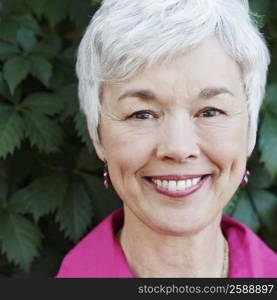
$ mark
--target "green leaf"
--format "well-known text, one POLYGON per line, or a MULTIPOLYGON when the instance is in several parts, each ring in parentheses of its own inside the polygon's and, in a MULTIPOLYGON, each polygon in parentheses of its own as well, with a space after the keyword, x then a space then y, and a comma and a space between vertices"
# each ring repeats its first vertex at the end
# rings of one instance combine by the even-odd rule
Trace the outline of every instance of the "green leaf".
POLYGON ((269 230, 272 230, 277 227, 277 222, 276 218, 277 214, 277 197, 273 194, 265 190, 259 189, 252 189, 251 192, 252 198, 254 203, 257 210, 258 215, 261 219, 263 224, 265 224, 269 230))
POLYGON ((277 149, 277 132, 276 134, 277 123, 276 118, 275 118, 269 113, 265 112, 264 114, 264 118, 261 125, 259 143, 259 148, 261 152, 261 161, 265 163, 265 166, 272 178, 276 176, 277 172, 277 156, 274 150, 275 149, 277 149))
POLYGON ((76 82, 76 77, 75 72, 73 66, 75 64, 71 63, 69 64, 64 62, 60 63, 58 63, 54 64, 54 70, 53 75, 51 79, 50 85, 51 89, 57 91, 63 88, 64 87, 76 82))
POLYGON ((60 90, 59 90, 57 94, 58 94, 59 98, 63 101, 65 109, 64 110, 62 113, 61 120, 63 120, 69 117, 75 116, 79 111, 79 104, 77 92, 77 88, 76 84, 74 84, 64 87, 60 90))
POLYGON ((250 1, 249 2, 250 8, 252 12, 252 14, 254 18, 255 23, 257 24, 258 28, 262 28, 263 27, 266 20, 265 17, 269 12, 271 1, 272 0, 262 0, 264 1, 256 0, 252 0, 250 1))
POLYGON ((45 176, 35 180, 30 184, 26 187, 16 192, 11 198, 8 204, 13 207, 15 212, 20 213, 31 213, 33 216, 36 223, 40 218, 40 217, 54 211, 61 203, 64 199, 67 187, 67 182, 65 177, 59 176, 45 176))
POLYGON ((2 178, 0 180, 0 207, 4 207, 2 206, 5 205, 7 200, 8 192, 8 181, 2 178))
MULTIPOLYGON (((55 237, 54 227, 51 232, 51 242, 48 237, 48 245, 43 245, 45 247, 40 250, 40 256, 36 259, 32 265, 31 271, 27 273, 22 270, 16 270, 13 274, 14 279, 21 278, 19 279, 42 278, 54 278, 61 263, 61 258, 62 260, 61 254, 58 249, 59 249, 58 243, 56 241, 52 242, 54 235, 55 237)), ((63 241, 59 235, 59 237, 62 243, 63 241)))
MULTIPOLYGON (((2 115, 5 116, 3 115, 8 114, 12 111, 14 111, 13 107, 11 106, 0 102, 0 113, 2 117, 2 115)), ((1 117, 0 119, 1 121, 1 117)))
POLYGON ((18 25, 14 22, 6 21, 5 22, 1 22, 0 31, 0 39, 3 41, 10 42, 14 44, 16 44, 16 34, 18 29, 18 25))
POLYGON ((24 136, 23 126, 24 126, 22 119, 18 113, 11 107, 2 105, 0 108, 0 157, 5 158, 10 153, 12 155, 16 148, 19 148, 22 140, 24 136))
POLYGON ((7 84, 4 80, 3 75, 3 74, 0 70, 0 95, 4 97, 5 98, 9 98, 10 96, 9 90, 7 84))
POLYGON ((250 8, 254 13, 263 14, 267 14, 270 8, 270 0, 262 0, 264 1, 256 0, 252 0, 250 1, 249 2, 250 8))
POLYGON ((101 4, 101 0, 91 0, 91 3, 95 5, 100 5, 101 4))
POLYGON ((277 115, 277 84, 272 84, 268 86, 266 90, 265 100, 263 103, 263 108, 268 112, 275 114, 276 117, 277 115))
POLYGON ((40 17, 44 10, 45 6, 47 0, 25 0, 25 1, 27 4, 38 17, 40 17))
POLYGON ((245 190, 242 190, 240 194, 240 198, 238 202, 237 203, 236 207, 232 216, 233 217, 238 220, 250 227, 253 231, 257 232, 259 230, 260 226, 259 220, 251 204, 249 196, 245 190))
POLYGON ((59 50, 57 47, 53 47, 43 42, 39 42, 41 43, 37 43, 33 48, 29 50, 30 55, 38 56, 42 56, 47 59, 52 59, 57 55, 59 50))
POLYGON ((275 227, 274 230, 269 230, 265 227, 264 227, 259 231, 259 235, 262 239, 273 251, 277 252, 277 237, 276 231, 275 227))
POLYGON ((14 94, 8 97, 8 100, 17 108, 19 108, 19 105, 21 101, 22 97, 23 89, 23 85, 19 85, 15 90, 14 94))
POLYGON ((36 39, 35 34, 34 32, 30 30, 25 28, 26 27, 22 27, 18 30, 17 35, 17 40, 19 44, 24 50, 28 50, 32 48, 36 43, 36 39))
POLYGON ((6 60, 15 55, 19 52, 18 48, 14 45, 6 43, 0 42, 0 60, 6 60))
POLYGON ((80 151, 78 157, 76 166, 78 169, 79 170, 90 173, 91 172, 93 172, 95 174, 100 170, 101 170, 99 174, 102 174, 103 168, 103 163, 98 157, 96 153, 94 147, 91 152, 87 147, 83 147, 80 151))
POLYGON ((61 230, 65 232, 65 235, 75 242, 79 240, 85 232, 85 231, 91 223, 93 214, 92 213, 92 206, 91 202, 90 197, 85 188, 83 180, 79 177, 75 176, 69 184, 66 196, 63 202, 57 212, 56 216, 56 220, 60 225, 61 230))
POLYGON ((52 69, 53 69, 52 65, 48 60, 43 57, 37 56, 30 56, 31 66, 31 74, 36 78, 39 80, 47 87, 49 86, 49 81, 52 74, 52 69))
POLYGON ((72 46, 67 47, 63 52, 61 56, 62 60, 68 64, 75 64, 77 54, 77 50, 76 45, 72 45, 72 46))
POLYGON ((52 26, 53 26, 65 18, 66 18, 68 10, 70 0, 58 0, 60 1, 52 0, 47 0, 46 4, 44 8, 44 14, 45 16, 49 21, 51 25, 52 26))
POLYGON ((270 175, 266 169, 262 165, 258 165, 258 166, 252 169, 251 170, 250 179, 248 183, 248 185, 251 189, 264 188, 268 188, 271 184, 271 180, 272 182, 270 175))
POLYGON ((78 112, 75 116, 74 121, 76 130, 78 135, 81 139, 87 146, 91 151, 92 148, 92 142, 88 131, 86 119, 85 115, 81 112, 78 112))
POLYGON ((40 92, 38 93, 34 93, 27 96, 24 100, 22 105, 22 109, 27 109, 25 108, 50 116, 59 113, 63 108, 63 103, 57 95, 50 93, 44 92, 40 92))
POLYGON ((5 3, 4 16, 12 19, 12 16, 15 15, 19 15, 28 13, 27 9, 23 2, 24 1, 19 0, 15 1, 3 0, 1 1, 5 3), (16 5, 12 5, 11 1, 16 3, 16 5), (6 5, 7 4, 9 5, 6 5))
POLYGON ((19 152, 18 150, 15 155, 8 157, 5 161, 5 169, 9 183, 12 183, 12 185, 15 189, 16 190, 12 189, 12 193, 13 192, 18 189, 19 185, 21 187, 26 185, 27 182, 33 177, 33 173, 37 170, 38 166, 37 167, 35 155, 31 154, 29 147, 28 148, 22 147, 19 152))
POLYGON ((18 22, 16 23, 20 26, 18 27, 23 27, 27 29, 28 29, 36 34, 40 34, 41 30, 39 25, 35 18, 30 14, 21 14, 19 15, 14 15, 12 18, 13 21, 18 22))
POLYGON ((62 49, 64 40, 56 33, 57 34, 51 33, 44 33, 42 44, 46 44, 52 48, 52 50, 56 52, 57 53, 62 49))
POLYGON ((71 0, 70 6, 69 9, 69 14, 70 18, 76 25, 80 26, 84 26, 88 24, 90 19, 91 14, 91 1, 89 0, 85 0, 79 1, 71 0))
POLYGON ((38 254, 38 249, 41 244, 41 239, 42 235, 38 227, 33 224, 25 218, 17 214, 11 212, 7 209, 0 209, 0 231, 1 249, 2 253, 6 254, 9 261, 19 265, 26 271, 28 271, 33 260, 38 254))
MULTIPOLYGON (((86 184, 87 189, 90 195, 91 199, 93 199, 93 208, 95 212, 95 216, 94 221, 98 224, 103 218, 116 209, 122 206, 122 201, 119 197, 117 193, 114 189, 112 185, 110 185, 108 190, 104 189, 102 173, 98 175, 91 175, 85 172, 82 172, 81 175, 86 184), (105 201, 103 201, 103 197, 105 197, 105 201)), ((102 166, 103 168, 103 163, 102 166)))
POLYGON ((4 77, 8 84, 8 85, 12 95, 13 94, 16 88, 27 76, 30 70, 30 61, 24 57, 16 56, 8 60, 4 65, 3 69, 4 73, 4 77))
POLYGON ((60 151, 59 147, 62 142, 63 138, 63 133, 60 127, 52 120, 41 113, 32 111, 25 110, 22 112, 23 116, 26 130, 26 134, 29 139, 32 146, 36 146, 42 152, 49 153, 56 152, 60 151))

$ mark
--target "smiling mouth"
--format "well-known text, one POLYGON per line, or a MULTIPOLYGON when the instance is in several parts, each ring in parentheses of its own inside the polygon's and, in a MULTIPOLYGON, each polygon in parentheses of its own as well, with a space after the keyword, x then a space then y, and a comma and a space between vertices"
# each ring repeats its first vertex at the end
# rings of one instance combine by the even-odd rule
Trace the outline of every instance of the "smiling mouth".
POLYGON ((155 188, 156 191, 165 195, 175 197, 183 197, 188 195, 198 190, 203 184, 210 175, 211 174, 205 174, 207 175, 197 176, 191 176, 190 178, 186 179, 178 179, 173 176, 174 180, 170 179, 164 179, 162 176, 158 177, 145 177, 145 178, 150 185, 155 188))

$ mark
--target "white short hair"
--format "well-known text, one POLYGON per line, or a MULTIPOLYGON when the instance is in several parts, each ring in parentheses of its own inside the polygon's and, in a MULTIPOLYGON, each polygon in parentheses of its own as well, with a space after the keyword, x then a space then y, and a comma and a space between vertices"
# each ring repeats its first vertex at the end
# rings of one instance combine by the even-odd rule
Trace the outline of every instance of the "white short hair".
POLYGON ((247 101, 249 118, 248 139, 248 157, 251 154, 255 145, 259 111, 264 96, 267 72, 270 56, 264 39, 257 27, 249 9, 248 0, 103 0, 100 8, 94 15, 83 37, 79 47, 76 68, 79 81, 79 96, 81 108, 85 114, 92 129, 93 140, 99 142, 98 129, 101 108, 100 97, 102 84, 123 80, 135 75, 137 71, 163 60, 169 60, 191 48, 198 45, 202 41, 212 36, 216 36, 227 52, 241 67, 247 101))

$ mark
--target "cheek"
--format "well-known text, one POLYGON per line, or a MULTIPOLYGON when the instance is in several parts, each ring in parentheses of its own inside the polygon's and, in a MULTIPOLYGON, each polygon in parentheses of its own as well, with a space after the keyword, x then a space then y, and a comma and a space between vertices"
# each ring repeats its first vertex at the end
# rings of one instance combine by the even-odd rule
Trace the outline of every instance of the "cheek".
POLYGON ((219 128, 213 128, 213 130, 209 130, 209 139, 205 141, 204 154, 215 167, 215 174, 213 182, 214 198, 219 199, 223 206, 227 204, 239 186, 243 176, 246 167, 247 147, 247 125, 238 122, 238 126, 227 126, 219 128))
POLYGON ((206 133, 202 140, 203 142, 203 149, 206 149, 206 153, 209 158, 221 169, 232 168, 243 168, 242 166, 245 162, 247 154, 247 123, 243 120, 236 120, 225 125, 212 127, 211 125, 208 129, 208 135, 206 131, 206 133))
POLYGON ((155 141, 154 134, 150 132, 146 134, 137 130, 134 128, 129 128, 125 126, 121 126, 120 124, 110 124, 107 122, 105 126, 104 125, 102 129, 103 137, 103 144, 105 151, 107 160, 109 161, 109 165, 115 169, 110 172, 121 172, 121 175, 132 174, 137 171, 145 165, 148 161, 153 153, 154 143, 155 141))

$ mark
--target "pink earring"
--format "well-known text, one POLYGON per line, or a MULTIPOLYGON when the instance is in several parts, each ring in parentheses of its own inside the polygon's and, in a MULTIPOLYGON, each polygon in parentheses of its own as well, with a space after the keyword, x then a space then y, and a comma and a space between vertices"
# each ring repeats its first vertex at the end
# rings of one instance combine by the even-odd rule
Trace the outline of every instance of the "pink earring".
POLYGON ((242 182, 241 180, 241 185, 246 185, 247 184, 249 180, 250 172, 249 170, 246 170, 243 177, 242 182))
POLYGON ((109 188, 108 179, 108 167, 106 162, 105 161, 104 170, 104 175, 103 173, 104 177, 104 185, 105 189, 108 189, 109 188))

